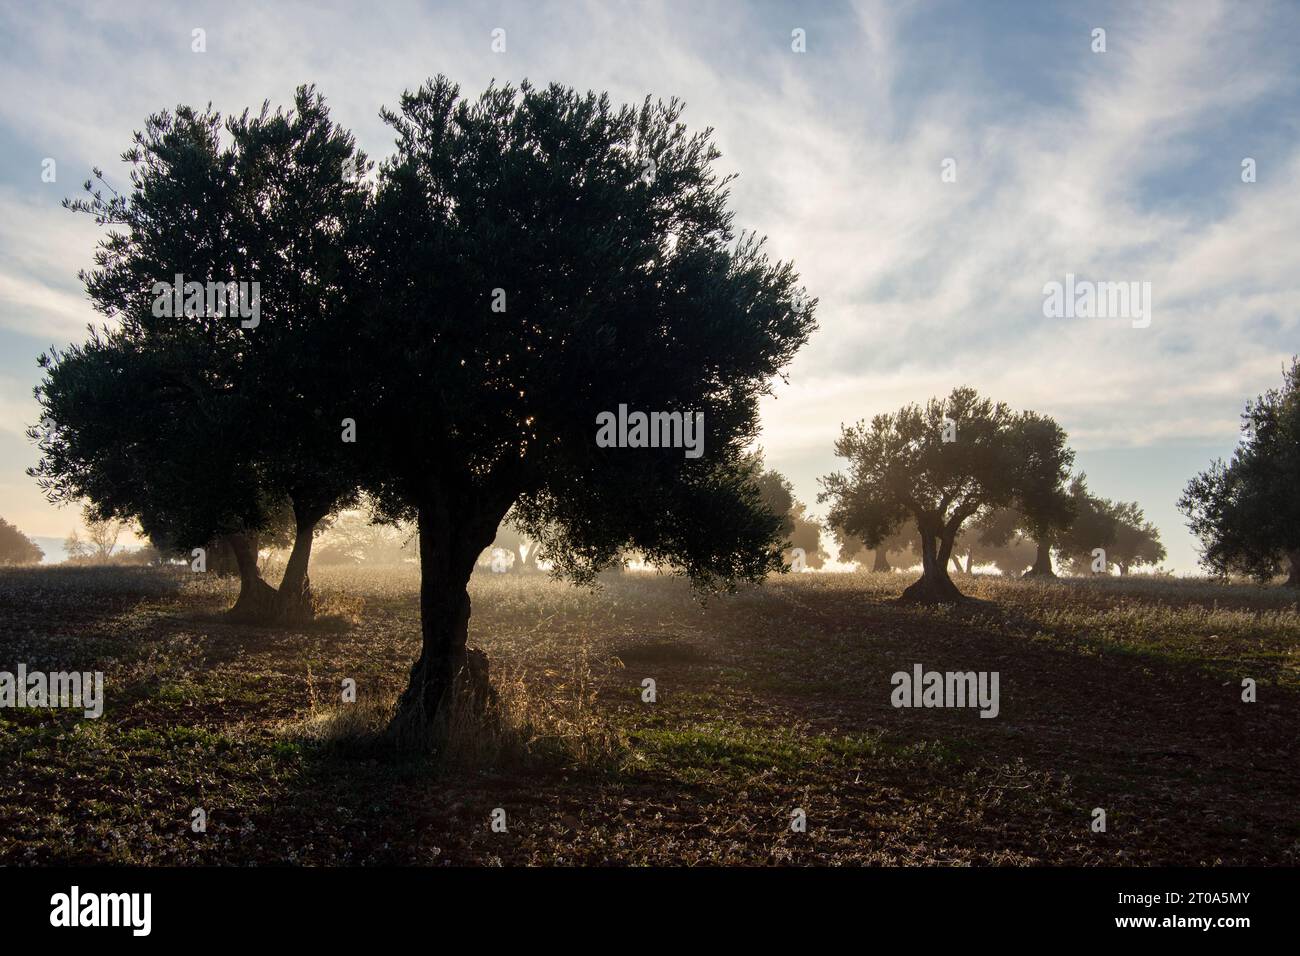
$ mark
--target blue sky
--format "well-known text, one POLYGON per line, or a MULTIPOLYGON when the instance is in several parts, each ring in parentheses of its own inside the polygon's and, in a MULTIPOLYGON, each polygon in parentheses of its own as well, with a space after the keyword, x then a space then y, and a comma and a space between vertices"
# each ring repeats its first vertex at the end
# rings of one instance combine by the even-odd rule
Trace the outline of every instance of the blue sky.
POLYGON ((723 171, 739 173, 732 195, 738 224, 766 234, 774 254, 794 260, 819 307, 820 330, 764 407, 764 444, 770 464, 791 476, 801 499, 813 502, 840 425, 968 384, 995 398, 1052 415, 1067 429, 1095 493, 1139 502, 1163 532, 1173 569, 1195 571, 1195 549, 1173 504, 1188 476, 1234 447, 1243 400, 1279 382, 1284 361, 1300 348, 1300 108, 1300 5, 1292 3, 791 3, 695 2, 660 4, 594 2, 445 4, 51 3, 0 9, 0 318, 0 514, 33 535, 62 537, 79 522, 76 510, 50 508, 23 471, 35 458, 22 430, 35 416, 36 355, 81 337, 92 314, 75 275, 90 262, 98 229, 58 207, 97 164, 122 183, 119 155, 149 113, 184 102, 231 111, 289 101, 297 84, 314 81, 374 158, 392 151, 378 109, 434 73, 445 72, 472 94, 494 77, 608 90, 618 100, 680 96, 691 126, 715 126, 723 171), (1043 317, 1042 286, 1067 275, 1152 283, 1152 324, 1043 317), (1241 182, 1244 157, 1256 160, 1257 182, 1241 182), (40 181, 44 158, 56 160, 57 182, 40 181), (506 30, 506 52, 491 52, 491 31, 506 30), (806 31, 806 53, 790 50, 795 28, 806 31), (191 51, 194 29, 206 31, 206 53, 191 51), (941 181, 941 163, 956 160, 956 182, 941 181), (1106 30, 1106 53, 1092 52, 1095 28, 1106 30))

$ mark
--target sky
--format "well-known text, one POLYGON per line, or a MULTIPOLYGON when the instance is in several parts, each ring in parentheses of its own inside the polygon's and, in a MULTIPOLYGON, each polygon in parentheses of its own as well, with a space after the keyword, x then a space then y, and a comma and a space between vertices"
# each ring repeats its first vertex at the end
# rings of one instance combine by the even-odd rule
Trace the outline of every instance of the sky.
POLYGON ((23 430, 36 419, 37 355, 84 338, 94 314, 76 276, 91 263, 100 227, 60 207, 97 165, 118 186, 126 180, 120 154, 149 114, 184 103, 231 112, 290 103, 296 85, 314 82, 372 159, 392 153, 392 138, 378 111, 429 77, 444 72, 474 96, 495 78, 605 90, 619 103, 679 96, 689 127, 714 127, 738 225, 767 236, 772 255, 793 261, 817 307, 820 328, 763 405, 762 448, 816 515, 818 478, 838 468, 831 448, 841 426, 968 384, 993 399, 1053 416, 1067 431, 1094 494, 1138 502, 1160 529, 1173 571, 1196 572, 1196 547, 1174 505, 1185 482, 1214 458, 1231 455, 1246 399, 1280 383, 1284 365, 1300 348, 1300 4, 1292 2, 1050 3, 1037 2, 753 3, 727 2, 223 3, 0 4, 0 287, 0 514, 31 536, 60 539, 81 522, 76 508, 48 505, 25 471, 37 457, 23 430), (1150 322, 1044 315, 1044 286, 1067 278, 1151 284, 1150 322), (494 30, 504 30, 505 51, 493 52, 494 30))

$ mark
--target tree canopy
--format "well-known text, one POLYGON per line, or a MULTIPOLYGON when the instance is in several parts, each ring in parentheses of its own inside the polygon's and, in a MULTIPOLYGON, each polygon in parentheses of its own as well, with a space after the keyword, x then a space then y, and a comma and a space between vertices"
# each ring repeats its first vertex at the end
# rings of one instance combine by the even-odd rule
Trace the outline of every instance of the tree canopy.
POLYGON ((15 526, 4 519, 0 517, 0 566, 39 564, 44 559, 44 552, 37 544, 15 526))
POLYGON ((955 388, 946 399, 931 398, 924 407, 914 404, 843 429, 834 451, 848 462, 848 473, 836 472, 824 478, 820 500, 831 502, 830 524, 876 548, 908 521, 914 522, 920 539, 923 577, 904 592, 904 600, 955 601, 963 598, 946 571, 962 523, 995 508, 1019 504, 1023 513, 1031 509, 1046 523, 1056 512, 1057 488, 1065 482, 1072 457, 1060 427, 1033 412, 1016 414, 1004 403, 995 403, 965 386, 955 388))
POLYGON ((1288 569, 1288 585, 1300 588, 1300 462, 1300 358, 1293 358, 1280 388, 1271 389, 1246 404, 1239 443, 1228 463, 1217 460, 1189 482, 1178 503, 1201 547, 1201 562, 1206 568, 1222 576, 1237 571, 1265 581, 1288 569))

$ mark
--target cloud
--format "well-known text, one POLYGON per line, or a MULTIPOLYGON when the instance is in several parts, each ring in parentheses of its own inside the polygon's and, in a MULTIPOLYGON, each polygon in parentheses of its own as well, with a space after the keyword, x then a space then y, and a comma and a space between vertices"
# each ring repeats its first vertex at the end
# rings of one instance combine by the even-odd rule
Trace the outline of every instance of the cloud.
MULTIPOLYGON (((725 3, 504 5, 431 10, 423 3, 259 5, 237 2, 145 5, 126 26, 114 4, 4 10, 0 82, 24 94, 0 100, 0 127, 31 156, 57 155, 61 178, 96 163, 121 181, 115 158, 148 113, 184 101, 228 110, 287 102, 296 84, 314 80, 371 155, 387 155, 392 140, 376 113, 432 73, 446 72, 472 94, 491 81, 558 81, 636 103, 646 94, 685 98, 688 124, 715 126, 739 224, 769 235, 772 255, 793 259, 818 307, 821 328, 763 408, 763 443, 773 461, 798 462, 802 475, 833 469, 831 445, 840 425, 969 383, 999 399, 1057 416, 1079 449, 1145 447, 1155 454, 1191 442, 1232 444, 1243 399, 1279 381, 1280 359, 1300 342, 1300 138, 1293 120, 1298 84, 1289 37, 1300 31, 1300 13, 1291 5, 1161 2, 1088 9, 1051 4, 1031 16, 985 5, 896 3, 737 6, 725 3), (1113 322, 1043 318, 1042 286, 1068 272, 1100 280, 1151 281, 1155 316, 1147 330, 1113 322), (1107 28, 1107 53, 1089 50, 1093 18, 1107 28), (1258 160, 1258 183, 1239 180, 1243 156, 1258 160), (790 51, 790 29, 807 29, 808 53, 790 51), (490 52, 491 29, 507 29, 507 53, 490 52), (207 30, 208 53, 189 51, 194 27, 207 30), (957 182, 941 181, 941 162, 956 160, 957 182)), ((96 230, 57 208, 33 171, 30 180, 0 179, 0 328, 57 342, 79 337, 93 314, 74 278, 89 261, 96 230)), ((807 500, 816 490, 805 477, 796 489, 807 500)))

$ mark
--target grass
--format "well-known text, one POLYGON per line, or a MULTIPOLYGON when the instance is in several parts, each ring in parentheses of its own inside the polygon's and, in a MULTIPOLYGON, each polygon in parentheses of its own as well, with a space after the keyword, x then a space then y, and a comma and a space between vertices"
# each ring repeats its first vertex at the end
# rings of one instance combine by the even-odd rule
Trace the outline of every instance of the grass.
POLYGON ((233 626, 220 613, 234 600, 234 582, 178 570, 58 568, 0 570, 0 669, 103 670, 106 714, 96 722, 58 711, 0 709, 0 863, 321 864, 1193 864, 1300 863, 1295 742, 1300 725, 1300 619, 1293 596, 1276 589, 1168 579, 1094 579, 1041 583, 961 576, 957 583, 981 603, 957 610, 899 606, 892 601, 911 579, 903 574, 792 574, 701 606, 676 579, 629 573, 594 594, 538 577, 484 574, 472 582, 471 643, 486 649, 502 704, 499 724, 465 728, 457 751, 436 762, 391 759, 379 737, 419 647, 415 570, 314 572, 325 621, 294 629, 233 626), (1001 714, 985 721, 974 710, 892 708, 890 675, 918 663, 937 670, 996 670, 1001 675, 1001 714), (1091 832, 1092 809, 1107 809, 1108 833, 1091 832), (1240 701, 1245 676, 1258 682, 1258 703, 1240 701), (509 815, 506 834, 487 824, 496 807, 509 815), (796 808, 807 813, 807 833, 789 828, 796 808), (346 677, 356 682, 357 703, 341 701, 346 677), (208 814, 205 833, 190 826, 197 807, 208 814), (656 701, 643 700, 644 679, 655 681, 656 701))

